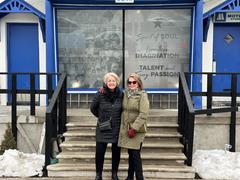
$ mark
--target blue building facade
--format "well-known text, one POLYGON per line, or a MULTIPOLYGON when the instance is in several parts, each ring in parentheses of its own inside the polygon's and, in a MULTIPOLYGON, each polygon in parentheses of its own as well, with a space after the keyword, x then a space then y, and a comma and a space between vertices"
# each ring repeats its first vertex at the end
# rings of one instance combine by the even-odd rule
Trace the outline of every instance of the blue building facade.
MULTIPOLYGON (((240 53, 239 49, 240 41, 240 0, 227 0, 225 1, 221 1, 217 4, 205 3, 204 7, 203 20, 204 24, 203 25, 203 41, 203 71, 208 72, 226 72, 239 72, 240 63, 239 59, 240 53)), ((213 91, 217 91, 220 92, 225 91, 231 88, 231 77, 228 75, 217 75, 213 77, 213 91)), ((224 97, 219 97, 212 99, 220 104, 224 104, 230 100, 224 97)), ((238 75, 238 83, 239 85, 240 79, 238 75)), ((238 91, 240 91, 240 86, 238 85, 238 91)), ((203 89, 206 89, 206 87, 203 86, 203 89)))
MULTIPOLYGON (((202 72, 202 40, 203 34, 202 30, 203 0, 153 0, 149 1, 139 0, 95 0, 91 1, 75 0, 45 0, 45 16, 33 7, 30 8, 31 12, 39 17, 39 22, 41 29, 43 42, 46 42, 46 59, 44 63, 37 63, 34 71, 45 72, 66 72, 68 75, 68 90, 69 94, 93 94, 102 84, 102 78, 104 74, 110 71, 114 72, 120 76, 122 82, 121 85, 125 89, 125 80, 129 73, 136 72, 142 77, 145 88, 156 102, 165 101, 169 104, 172 104, 171 97, 177 103, 178 81, 178 72, 202 72), (165 95, 160 97, 159 93, 165 95), (40 68, 40 66, 45 66, 45 68, 40 68)), ((200 91, 202 87, 202 81, 201 76, 191 77, 191 89, 200 91)), ((10 0, 1 4, 3 8, 9 1, 13 4, 28 4, 22 0, 10 0)), ((13 71, 18 68, 19 63, 13 63, 9 62, 9 69, 13 71)), ((4 18, 6 12, 1 12, 0 17, 4 18)), ((17 8, 12 8, 11 12, 15 12, 17 8)), ((15 47, 16 51, 20 51, 19 47, 15 47)), ((11 24, 8 29, 12 29, 11 24)), ((197 100, 201 105, 201 100, 197 100)), ((30 66, 34 63, 28 63, 30 66)))
MULTIPOLYGON (((39 0, 37 0, 40 7, 34 7, 33 2, 27 2, 23 0, 5 0, 0 2, 0 62, 1 66, 0 68, 0 72, 7 72, 11 73, 18 72, 32 72, 37 73, 46 71, 46 56, 45 35, 45 11, 42 5, 39 0)), ((4 75, 0 75, 0 87, 4 89, 5 88, 11 88, 11 84, 8 77, 4 75)), ((29 88, 28 77, 22 76, 18 78, 18 88, 29 88)), ((37 78, 36 85, 37 88, 42 88, 46 87, 46 83, 45 78, 37 78)), ((4 105, 8 103, 9 99, 6 94, 1 94, 0 99, 1 105, 4 105)), ((25 95, 19 95, 18 100, 21 101, 26 101, 30 98, 25 95)), ((36 101, 43 105, 44 105, 46 101, 44 97, 40 100, 39 95, 36 101)))
MULTIPOLYGON (((200 0, 184 0, 178 1, 174 0, 164 1, 160 0, 150 1, 137 0, 133 1, 127 0, 111 1, 89 1, 73 0, 69 1, 59 0, 52 1, 46 0, 46 31, 47 53, 47 72, 67 72, 69 76, 68 81, 68 88, 73 91, 86 92, 96 91, 99 86, 102 86, 101 79, 106 72, 113 71, 117 73, 123 81, 130 72, 137 72, 142 76, 146 89, 151 92, 169 92, 176 91, 178 86, 177 73, 180 71, 185 71, 202 72, 202 10, 203 2, 200 0)), ((201 89, 201 78, 194 77, 192 85, 193 89, 201 89)))

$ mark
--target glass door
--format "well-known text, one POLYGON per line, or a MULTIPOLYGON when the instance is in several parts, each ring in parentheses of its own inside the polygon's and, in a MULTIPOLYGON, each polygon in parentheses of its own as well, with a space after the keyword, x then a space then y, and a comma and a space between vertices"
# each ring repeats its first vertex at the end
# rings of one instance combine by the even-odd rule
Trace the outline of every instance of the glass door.
POLYGON ((68 75, 68 88, 98 88, 103 86, 103 76, 108 72, 115 72, 122 79, 123 50, 122 49, 122 10, 58 10, 57 13, 58 41, 59 72, 66 72, 68 75))
POLYGON ((191 21, 191 9, 168 9, 166 10, 126 10, 125 13, 125 77, 127 77, 129 73, 136 72, 140 74, 143 80, 144 86, 146 88, 178 88, 178 72, 182 71, 186 72, 189 71, 190 47, 191 21))
POLYGON ((57 15, 58 51, 58 58, 59 72, 67 72, 68 76, 68 88, 97 88, 102 86, 102 79, 105 73, 112 71, 116 73, 123 79, 123 71, 125 79, 129 73, 135 72, 139 73, 142 77, 145 88, 156 89, 173 89, 178 88, 178 72, 183 71, 189 71, 190 51, 191 23, 192 9, 150 9, 138 10, 134 9, 128 10, 102 10, 57 9, 57 15))

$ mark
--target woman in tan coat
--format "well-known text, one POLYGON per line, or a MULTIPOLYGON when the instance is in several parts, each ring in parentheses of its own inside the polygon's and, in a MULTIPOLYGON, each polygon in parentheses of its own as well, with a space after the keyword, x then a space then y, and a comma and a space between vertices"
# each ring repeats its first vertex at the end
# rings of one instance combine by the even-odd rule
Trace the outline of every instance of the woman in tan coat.
POLYGON ((129 156, 128 162, 129 162, 128 172, 128 176, 126 180, 133 180, 135 175, 137 180, 144 180, 143 174, 141 156, 141 150, 142 144, 144 140, 147 129, 146 130, 146 125, 149 109, 149 103, 147 93, 143 89, 143 84, 139 75, 133 73, 128 76, 127 81, 127 89, 125 90, 123 102, 123 110, 121 124, 119 137, 118 144, 120 147, 127 148, 129 156))

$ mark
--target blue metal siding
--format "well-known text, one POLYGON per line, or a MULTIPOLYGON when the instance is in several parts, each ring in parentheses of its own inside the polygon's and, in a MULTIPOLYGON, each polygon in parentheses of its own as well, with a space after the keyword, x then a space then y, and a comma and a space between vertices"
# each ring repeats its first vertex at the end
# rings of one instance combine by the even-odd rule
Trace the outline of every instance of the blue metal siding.
POLYGON ((46 9, 46 54, 47 54, 46 58, 47 68, 46 66, 46 71, 50 73, 51 72, 55 72, 55 68, 54 64, 55 60, 54 49, 54 33, 53 10, 52 3, 47 0, 46 1, 45 7, 46 9))
MULTIPOLYGON (((193 59, 193 72, 202 72, 202 50, 203 32, 203 0, 199 0, 197 3, 196 8, 195 19, 194 36, 194 40, 193 59)), ((192 90, 195 91, 202 91, 202 77, 199 75, 197 75, 193 77, 192 86, 192 90)), ((201 97, 194 97, 195 107, 202 107, 202 102, 201 97)))

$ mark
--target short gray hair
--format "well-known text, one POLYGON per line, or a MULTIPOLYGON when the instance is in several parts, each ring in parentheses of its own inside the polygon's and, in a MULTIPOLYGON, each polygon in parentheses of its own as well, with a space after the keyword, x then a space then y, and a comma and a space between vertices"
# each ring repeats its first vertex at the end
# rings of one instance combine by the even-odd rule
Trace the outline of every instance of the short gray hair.
POLYGON ((106 84, 109 77, 113 77, 116 81, 118 87, 120 84, 120 79, 116 73, 110 72, 106 74, 105 73, 103 80, 104 83, 106 84))

